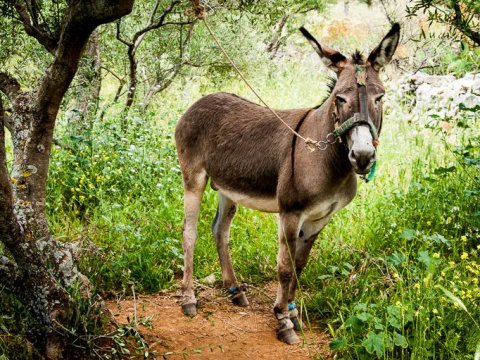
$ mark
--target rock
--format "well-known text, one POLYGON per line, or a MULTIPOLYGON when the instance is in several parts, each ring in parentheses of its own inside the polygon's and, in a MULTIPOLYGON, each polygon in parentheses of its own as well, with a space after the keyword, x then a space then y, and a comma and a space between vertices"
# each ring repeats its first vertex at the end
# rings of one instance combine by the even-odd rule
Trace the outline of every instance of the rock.
POLYGON ((213 273, 209 275, 201 280, 202 283, 209 285, 213 285, 215 283, 216 279, 215 275, 213 273))
POLYGON ((407 93, 414 93, 414 115, 436 114, 443 118, 456 118, 459 114, 459 105, 463 104, 467 107, 471 108, 480 105, 480 74, 467 74, 463 77, 458 79, 451 75, 430 75, 419 72, 415 74, 404 77, 397 89, 396 96, 403 96, 407 93))

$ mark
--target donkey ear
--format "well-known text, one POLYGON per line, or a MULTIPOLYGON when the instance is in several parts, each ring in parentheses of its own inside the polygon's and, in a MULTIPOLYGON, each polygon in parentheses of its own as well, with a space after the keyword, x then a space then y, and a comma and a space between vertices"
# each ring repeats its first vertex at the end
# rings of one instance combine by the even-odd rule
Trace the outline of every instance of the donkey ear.
POLYGON ((378 72, 379 70, 390 62, 397 47, 399 41, 400 35, 400 25, 397 23, 395 23, 387 34, 380 43, 371 53, 368 58, 368 60, 376 71, 378 72))
POLYGON ((337 73, 339 73, 344 66, 346 62, 346 57, 339 52, 325 45, 321 44, 303 27, 301 27, 300 30, 313 47, 314 49, 319 55, 321 59, 326 66, 331 69, 337 73))

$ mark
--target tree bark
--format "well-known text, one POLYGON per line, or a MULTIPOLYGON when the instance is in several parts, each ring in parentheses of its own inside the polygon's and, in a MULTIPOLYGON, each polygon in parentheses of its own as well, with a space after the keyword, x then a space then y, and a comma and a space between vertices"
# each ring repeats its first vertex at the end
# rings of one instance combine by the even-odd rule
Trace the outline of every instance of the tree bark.
MULTIPOLYGON (((8 98, 12 107, 9 123, 12 134, 14 157, 12 173, 7 172, 4 131, 5 119, 3 104, 0 99, 0 238, 8 254, 0 259, 0 283, 10 289, 29 312, 33 323, 29 339, 41 353, 51 359, 62 358, 62 344, 59 335, 59 324, 65 323, 69 313, 71 301, 65 288, 84 278, 77 270, 70 250, 52 238, 48 226, 45 209, 46 184, 55 123, 60 104, 77 70, 83 49, 91 34, 97 26, 117 19, 129 13, 133 5, 133 0, 94 0, 86 1, 74 0, 69 2, 54 50, 54 59, 33 91, 22 91, 18 82, 9 74, 0 71, 0 89, 8 98)), ((48 50, 53 45, 49 41, 48 50)))
POLYGON ((459 3, 456 1, 452 1, 453 8, 455 15, 453 21, 453 26, 464 35, 474 42, 478 46, 480 46, 480 32, 474 31, 472 23, 470 23, 464 19, 459 3))
POLYGON ((90 37, 86 45, 84 53, 76 79, 77 87, 75 93, 75 106, 76 111, 71 116, 75 130, 79 131, 85 127, 90 127, 91 122, 97 111, 99 96, 101 88, 101 70, 100 51, 98 34, 95 30, 90 37))

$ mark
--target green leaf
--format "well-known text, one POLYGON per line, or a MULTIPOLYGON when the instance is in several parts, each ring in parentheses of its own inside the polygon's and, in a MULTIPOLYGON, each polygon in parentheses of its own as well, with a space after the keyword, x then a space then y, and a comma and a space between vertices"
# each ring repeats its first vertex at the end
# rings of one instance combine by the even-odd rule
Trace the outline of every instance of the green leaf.
POLYGON ((379 358, 383 355, 384 351, 384 342, 383 337, 381 334, 377 334, 373 332, 369 332, 366 339, 362 342, 362 344, 365 348, 368 353, 371 354, 376 353, 377 357, 379 358))
POLYGON ((395 253, 386 257, 386 261, 390 264, 395 265, 393 266, 398 266, 405 262, 406 258, 406 257, 404 254, 400 253, 395 253))
POLYGON ((451 301, 451 302, 455 304, 465 311, 467 313, 469 313, 468 310, 462 300, 453 294, 453 293, 446 289, 442 286, 438 285, 438 286, 451 301))
POLYGON ((415 237, 415 230, 413 229, 405 229, 400 235, 399 237, 402 239, 411 240, 415 237))
POLYGON ((401 329, 402 327, 402 321, 401 323, 402 315, 400 309, 395 306, 391 305, 387 307, 387 314, 388 312, 387 320, 391 326, 397 329, 401 329))
POLYGON ((370 313, 364 312, 356 315, 358 319, 362 321, 362 322, 366 322, 370 320, 372 317, 372 315, 370 313))
POLYGON ((394 342, 396 346, 399 346, 403 348, 407 348, 408 346, 408 342, 406 338, 402 335, 395 332, 394 333, 394 342))
POLYGON ((346 328, 351 330, 354 333, 360 333, 363 329, 364 324, 359 318, 355 316, 352 316, 348 318, 345 323, 346 324, 346 328))
POLYGON ((427 270, 428 269, 432 261, 432 259, 430 256, 428 251, 421 251, 419 252, 418 261, 422 263, 426 266, 427 270))
POLYGON ((452 166, 448 167, 440 167, 434 170, 434 174, 439 175, 444 175, 448 173, 454 172, 456 170, 456 166, 452 166))
POLYGON ((345 348, 346 348, 347 344, 346 338, 342 336, 331 341, 329 345, 331 350, 341 350, 345 348))
POLYGON ((448 246, 452 245, 451 244, 450 241, 443 236, 437 233, 426 237, 427 239, 432 240, 437 243, 442 243, 448 246))

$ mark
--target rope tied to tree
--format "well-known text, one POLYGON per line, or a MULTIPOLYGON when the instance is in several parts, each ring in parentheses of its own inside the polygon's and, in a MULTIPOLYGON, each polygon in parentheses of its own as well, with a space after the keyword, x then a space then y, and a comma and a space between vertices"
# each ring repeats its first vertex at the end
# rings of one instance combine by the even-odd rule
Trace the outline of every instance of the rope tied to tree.
POLYGON ((324 150, 327 148, 328 144, 332 144, 336 142, 335 138, 330 137, 331 134, 327 135, 326 140, 316 140, 303 136, 296 131, 284 120, 279 116, 277 112, 266 103, 256 90, 246 78, 235 63, 228 54, 211 28, 207 20, 207 16, 205 8, 201 3, 200 0, 192 0, 193 6, 193 11, 187 12, 187 14, 196 16, 198 19, 203 21, 209 33, 225 57, 234 69, 258 99, 274 116, 286 126, 288 130, 305 142, 308 149, 313 152, 317 149, 324 150))
MULTIPOLYGON (((246 78, 235 63, 228 54, 211 28, 207 20, 207 13, 202 3, 198 0, 192 0, 193 6, 193 11, 187 11, 187 15, 194 15, 197 19, 202 20, 211 36, 225 57, 241 78, 263 105, 280 121, 284 124, 287 129, 304 142, 308 150, 312 152, 317 149, 323 151, 327 149, 328 145, 334 144, 338 141, 341 141, 341 137, 353 127, 363 124, 368 124, 373 138, 372 144, 376 148, 379 142, 377 130, 373 122, 369 120, 366 105, 366 80, 367 76, 366 67, 361 65, 357 65, 356 70, 356 80, 359 87, 360 101, 364 103, 360 110, 360 114, 356 114, 345 122, 331 133, 327 134, 325 140, 316 140, 303 136, 296 131, 284 120, 279 116, 277 112, 266 103, 256 90, 246 78)), ((375 163, 370 173, 364 178, 367 182, 374 178, 376 166, 375 163)))

